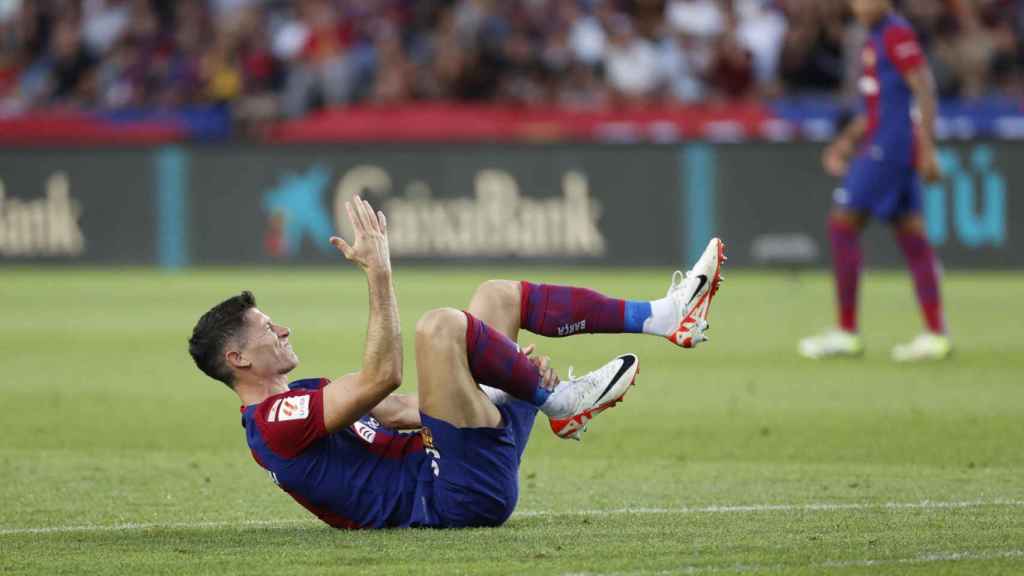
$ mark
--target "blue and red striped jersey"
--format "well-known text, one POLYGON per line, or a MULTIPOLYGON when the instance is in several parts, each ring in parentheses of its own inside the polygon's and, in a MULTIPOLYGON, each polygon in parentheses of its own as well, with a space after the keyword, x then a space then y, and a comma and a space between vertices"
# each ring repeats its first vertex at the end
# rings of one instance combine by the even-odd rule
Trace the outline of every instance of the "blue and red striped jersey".
POLYGON ((253 457, 267 471, 278 486, 326 523, 338 528, 373 528, 435 525, 437 520, 429 493, 432 472, 419 434, 400 432, 383 426, 368 414, 347 428, 331 433, 326 432, 323 417, 323 388, 329 381, 325 379, 305 379, 290 383, 288 391, 268 397, 262 403, 241 407, 242 422, 253 457))
POLYGON ((913 162, 916 157, 916 140, 912 115, 913 95, 903 75, 927 63, 914 31, 906 20, 895 14, 891 14, 871 28, 869 37, 862 50, 862 75, 859 82, 859 88, 863 98, 868 121, 866 144, 877 159, 900 162, 913 162))

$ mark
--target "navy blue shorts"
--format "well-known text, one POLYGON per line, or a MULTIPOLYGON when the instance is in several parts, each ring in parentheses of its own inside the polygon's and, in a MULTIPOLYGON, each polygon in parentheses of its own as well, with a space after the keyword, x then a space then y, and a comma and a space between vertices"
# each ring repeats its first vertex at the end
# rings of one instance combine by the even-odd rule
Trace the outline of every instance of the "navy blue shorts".
POLYGON ((501 428, 458 428, 446 422, 421 413, 425 449, 431 459, 433 508, 442 527, 496 526, 502 524, 509 518, 518 500, 518 470, 538 409, 525 402, 514 400, 499 406, 503 421, 501 428))
POLYGON ((864 214, 868 214, 885 221, 893 221, 910 214, 919 213, 921 209, 921 184, 916 170, 912 164, 894 161, 886 161, 874 158, 869 149, 855 158, 844 180, 842 187, 836 190, 834 197, 835 204, 844 209, 864 214))

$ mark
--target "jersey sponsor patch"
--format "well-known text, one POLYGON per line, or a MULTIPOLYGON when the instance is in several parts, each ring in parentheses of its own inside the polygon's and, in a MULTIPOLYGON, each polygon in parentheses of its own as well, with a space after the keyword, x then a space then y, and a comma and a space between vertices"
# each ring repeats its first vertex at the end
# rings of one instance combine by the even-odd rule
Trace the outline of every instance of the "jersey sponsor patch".
POLYGON ((308 418, 309 414, 309 394, 306 395, 282 398, 274 404, 268 417, 268 421, 285 421, 302 420, 308 418))
POLYGON ((368 443, 373 444, 377 432, 374 429, 360 421, 356 421, 353 425, 353 429, 357 435, 368 443))

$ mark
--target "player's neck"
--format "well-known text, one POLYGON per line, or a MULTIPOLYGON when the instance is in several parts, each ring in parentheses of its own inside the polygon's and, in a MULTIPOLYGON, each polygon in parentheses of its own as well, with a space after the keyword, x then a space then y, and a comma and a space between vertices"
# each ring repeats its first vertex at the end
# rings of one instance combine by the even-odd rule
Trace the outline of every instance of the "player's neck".
POLYGON ((244 407, 254 404, 258 404, 270 396, 284 392, 288 390, 286 375, 279 375, 273 378, 248 380, 239 379, 235 384, 234 389, 244 407))

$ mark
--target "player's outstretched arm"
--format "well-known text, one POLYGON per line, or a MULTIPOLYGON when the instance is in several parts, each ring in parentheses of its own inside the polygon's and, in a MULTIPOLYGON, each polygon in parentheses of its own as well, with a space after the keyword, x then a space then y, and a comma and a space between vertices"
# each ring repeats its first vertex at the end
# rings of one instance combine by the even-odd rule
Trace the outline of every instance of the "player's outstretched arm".
POLYGON ((355 235, 351 245, 338 236, 329 240, 346 258, 359 266, 366 274, 370 299, 369 322, 362 367, 358 372, 336 379, 323 388, 325 429, 332 431, 348 426, 369 412, 400 386, 402 377, 402 348, 397 301, 393 286, 387 232, 387 223, 383 213, 374 211, 368 202, 357 196, 345 206, 355 235))

